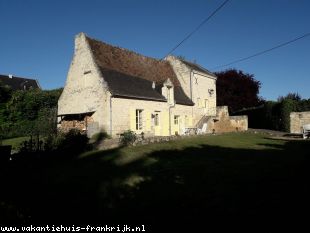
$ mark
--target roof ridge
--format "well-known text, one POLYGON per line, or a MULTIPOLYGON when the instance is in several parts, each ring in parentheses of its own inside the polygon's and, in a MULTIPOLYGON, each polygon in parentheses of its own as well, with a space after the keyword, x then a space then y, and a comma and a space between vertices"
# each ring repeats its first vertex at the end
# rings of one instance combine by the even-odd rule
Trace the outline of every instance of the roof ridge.
POLYGON ((213 72, 212 72, 206 68, 199 64, 194 62, 188 61, 184 59, 180 59, 179 57, 179 61, 180 60, 184 63, 191 66, 195 66, 199 68, 203 71, 210 75, 217 77, 216 76, 213 72))
POLYGON ((88 40, 89 39, 99 43, 101 43, 107 46, 112 47, 118 49, 120 49, 133 54, 137 56, 152 60, 160 63, 168 63, 168 61, 161 59, 157 59, 153 57, 147 56, 132 50, 126 48, 120 47, 122 46, 113 45, 103 41, 99 40, 95 38, 90 37, 87 35, 85 35, 85 38, 88 40))

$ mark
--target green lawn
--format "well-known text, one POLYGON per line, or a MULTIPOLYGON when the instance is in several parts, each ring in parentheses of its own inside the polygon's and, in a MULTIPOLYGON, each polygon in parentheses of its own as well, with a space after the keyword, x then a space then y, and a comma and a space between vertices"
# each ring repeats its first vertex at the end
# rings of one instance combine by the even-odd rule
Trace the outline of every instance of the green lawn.
POLYGON ((281 213, 296 214, 309 207, 309 181, 309 157, 310 141, 292 141, 269 139, 266 135, 249 133, 233 133, 229 134, 204 136, 182 139, 165 143, 117 149, 106 151, 93 151, 82 154, 79 158, 72 160, 55 160, 37 164, 23 164, 22 170, 19 165, 13 165, 10 171, 13 176, 9 186, 7 195, 2 194, 18 211, 31 216, 32 221, 44 222, 51 220, 82 222, 122 219, 130 219, 152 221, 168 218, 172 216, 182 218, 198 217, 212 215, 273 215, 281 213), (21 169, 18 173, 14 175, 14 170, 21 169))
POLYGON ((18 150, 19 147, 21 143, 28 140, 30 138, 26 136, 27 137, 20 137, 8 139, 4 139, 2 143, 4 144, 2 145, 11 145, 13 150, 18 150))

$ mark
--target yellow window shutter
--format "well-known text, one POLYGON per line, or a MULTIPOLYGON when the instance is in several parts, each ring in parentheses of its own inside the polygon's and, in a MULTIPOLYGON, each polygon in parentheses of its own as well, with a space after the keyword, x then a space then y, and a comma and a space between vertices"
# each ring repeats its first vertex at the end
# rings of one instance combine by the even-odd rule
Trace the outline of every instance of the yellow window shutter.
POLYGON ((192 116, 188 116, 188 126, 191 127, 193 126, 193 117, 192 116))
POLYGON ((169 136, 169 112, 165 111, 163 112, 162 113, 162 136, 169 136))
POLYGON ((145 131, 150 131, 151 129, 151 112, 149 110, 145 110, 145 115, 144 113, 145 121, 145 131))
POLYGON ((136 129, 136 110, 132 108, 131 107, 129 115, 130 117, 129 116, 130 120, 130 130, 135 131, 136 129))

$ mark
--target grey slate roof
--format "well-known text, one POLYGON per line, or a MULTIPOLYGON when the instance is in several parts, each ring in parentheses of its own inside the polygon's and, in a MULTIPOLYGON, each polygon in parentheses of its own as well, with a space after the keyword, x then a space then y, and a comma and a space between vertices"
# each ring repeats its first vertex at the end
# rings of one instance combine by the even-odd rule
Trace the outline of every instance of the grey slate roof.
POLYGON ((181 60, 183 63, 192 69, 200 72, 205 73, 211 76, 216 77, 216 75, 211 72, 203 67, 199 65, 185 60, 181 60))
POLYGON ((127 97, 141 99, 145 99, 161 101, 165 102, 166 101, 165 97, 158 92, 152 88, 152 82, 148 80, 121 73, 117 71, 102 68, 100 69, 105 81, 108 83, 109 89, 111 91, 113 96, 122 97, 127 97))
POLYGON ((1 82, 5 85, 9 86, 12 90, 28 90, 33 88, 34 89, 40 88, 39 84, 38 84, 37 80, 25 78, 17 77, 13 76, 11 77, 8 75, 0 75, 0 82, 1 82))

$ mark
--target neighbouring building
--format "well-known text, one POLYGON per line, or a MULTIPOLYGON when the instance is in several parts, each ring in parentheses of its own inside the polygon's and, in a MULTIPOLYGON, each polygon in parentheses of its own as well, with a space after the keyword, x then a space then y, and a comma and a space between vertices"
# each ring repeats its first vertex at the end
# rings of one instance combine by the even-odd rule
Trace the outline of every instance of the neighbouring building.
POLYGON ((305 111, 307 112, 291 112, 290 115, 290 133, 302 134, 302 126, 307 125, 305 124, 310 124, 310 111, 305 111))
POLYGON ((159 60, 141 55, 129 50, 113 46, 88 37, 83 32, 75 37, 75 49, 64 89, 58 103, 59 127, 63 130, 74 128, 87 131, 89 136, 103 129, 114 137, 129 129, 137 133, 142 133, 146 136, 166 136, 186 133, 192 129, 201 128, 203 124, 208 123, 207 132, 211 132, 218 128, 220 132, 226 130, 220 126, 221 120, 225 118, 226 125, 229 121, 233 126, 227 128, 237 130, 247 130, 247 117, 240 117, 236 120, 228 116, 227 108, 216 108, 216 81, 217 77, 206 69, 196 64, 171 56, 163 60, 159 60), (225 111, 224 118, 222 116, 225 111))
POLYGON ((0 82, 4 85, 9 87, 13 90, 15 91, 18 90, 24 90, 37 89, 41 89, 41 88, 38 81, 39 80, 33 79, 18 77, 11 75, 0 75, 0 82))

